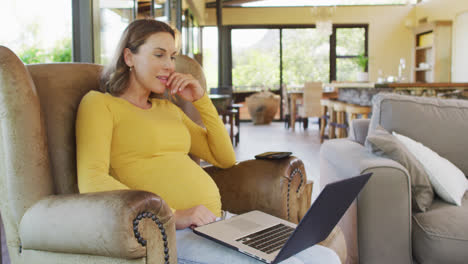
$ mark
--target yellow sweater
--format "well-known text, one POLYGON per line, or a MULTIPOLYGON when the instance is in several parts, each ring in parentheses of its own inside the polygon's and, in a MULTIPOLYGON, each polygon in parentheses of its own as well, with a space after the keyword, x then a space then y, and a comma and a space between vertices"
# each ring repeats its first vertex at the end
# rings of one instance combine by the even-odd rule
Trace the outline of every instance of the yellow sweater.
POLYGON ((219 217, 221 212, 221 201, 218 188, 209 175, 187 155, 191 153, 218 167, 227 168, 235 164, 235 154, 226 130, 207 94, 193 104, 200 113, 206 129, 199 126, 188 118, 179 107, 164 99, 151 99, 152 107, 146 110, 136 107, 124 99, 95 91, 91 91, 83 97, 78 110, 76 126, 78 184, 81 193, 125 189, 136 189, 152 192, 162 197, 173 210, 190 208, 197 205, 204 205, 219 217))

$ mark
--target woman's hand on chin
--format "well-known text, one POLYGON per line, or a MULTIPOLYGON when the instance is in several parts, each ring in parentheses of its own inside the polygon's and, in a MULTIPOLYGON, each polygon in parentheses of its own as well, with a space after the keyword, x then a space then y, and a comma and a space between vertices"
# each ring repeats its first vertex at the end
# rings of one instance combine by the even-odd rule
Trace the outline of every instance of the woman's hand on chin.
POLYGON ((178 210, 174 213, 176 229, 178 230, 183 229, 194 226, 195 227, 207 224, 212 222, 216 220, 216 216, 208 209, 202 205, 197 206, 183 210, 178 210))
POLYGON ((168 89, 170 94, 178 94, 182 98, 187 101, 193 102, 199 99, 204 95, 205 91, 201 86, 198 80, 194 78, 191 74, 185 74, 181 73, 173 72, 169 77, 166 85, 168 89))

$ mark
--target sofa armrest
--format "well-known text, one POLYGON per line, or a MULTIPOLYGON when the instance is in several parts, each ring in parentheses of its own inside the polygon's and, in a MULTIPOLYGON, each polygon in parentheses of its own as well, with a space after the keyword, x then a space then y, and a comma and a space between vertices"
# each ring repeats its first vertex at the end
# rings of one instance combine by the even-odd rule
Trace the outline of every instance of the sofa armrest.
POLYGON ((353 261, 357 261, 357 253, 359 257, 359 263, 411 263, 412 258, 411 245, 411 210, 410 179, 407 170, 400 164, 392 160, 376 156, 361 145, 348 139, 329 140, 321 146, 320 161, 321 186, 333 181, 344 179, 366 172, 373 172, 372 177, 361 192, 356 200, 340 222, 342 228, 346 238, 349 254, 353 261))
POLYGON ((351 123, 349 133, 349 139, 358 143, 362 145, 364 145, 368 132, 370 121, 370 119, 353 119, 351 123))
POLYGON ((204 168, 214 180, 219 188, 224 209, 237 214, 247 212, 253 210, 259 210, 292 222, 297 223, 305 214, 311 203, 312 183, 307 181, 303 162, 297 158, 292 156, 288 158, 277 160, 249 160, 241 162, 228 169, 222 169, 214 167, 210 167, 204 168))
POLYGON ((149 263, 163 263, 165 258, 169 256, 171 263, 175 263, 177 259, 175 229, 175 223, 170 209, 162 199, 156 195, 148 192, 131 190, 114 191, 90 193, 86 194, 57 195, 47 197, 39 201, 27 210, 20 223, 19 231, 23 250, 37 250, 77 254, 87 254, 129 259, 146 257, 149 263))

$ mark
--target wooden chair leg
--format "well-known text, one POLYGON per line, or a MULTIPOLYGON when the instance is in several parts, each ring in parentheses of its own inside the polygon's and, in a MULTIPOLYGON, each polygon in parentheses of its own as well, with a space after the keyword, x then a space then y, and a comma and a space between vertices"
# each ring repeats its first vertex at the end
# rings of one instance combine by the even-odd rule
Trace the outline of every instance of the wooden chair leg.
POLYGON ((337 115, 337 122, 340 126, 338 127, 338 133, 337 138, 342 138, 343 136, 343 127, 341 127, 344 123, 343 116, 343 112, 338 112, 337 115))
POLYGON ((327 119, 326 118, 328 107, 326 106, 322 106, 321 109, 321 113, 322 115, 320 119, 319 118, 320 126, 319 125, 320 134, 319 132, 320 138, 320 143, 323 143, 325 135, 325 131, 327 123, 327 119))
POLYGON ((342 134, 343 132, 342 137, 345 138, 346 138, 348 133, 347 128, 347 127, 346 124, 347 125, 346 112, 342 112, 342 121, 344 122, 342 122, 346 127, 343 127, 342 130, 343 131, 342 134))
POLYGON ((336 123, 336 112, 332 109, 330 109, 329 112, 330 112, 329 127, 329 139, 337 138, 336 137, 335 130, 335 126, 331 123, 336 123))
POLYGON ((235 145, 234 138, 234 124, 233 113, 231 113, 229 117, 230 129, 230 138, 233 145, 235 145))
POLYGON ((320 130, 320 143, 323 143, 325 135, 325 131, 327 123, 326 121, 327 121, 325 117, 322 117, 320 121, 321 125, 320 130))

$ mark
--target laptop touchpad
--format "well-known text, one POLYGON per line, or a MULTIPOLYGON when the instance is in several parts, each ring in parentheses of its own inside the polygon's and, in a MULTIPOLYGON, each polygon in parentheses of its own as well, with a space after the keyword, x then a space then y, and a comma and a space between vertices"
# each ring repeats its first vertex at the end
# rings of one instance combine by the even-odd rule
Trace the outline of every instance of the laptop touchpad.
POLYGON ((248 231, 257 228, 262 226, 256 223, 255 222, 240 218, 239 219, 233 218, 232 220, 225 224, 231 227, 235 228, 241 231, 248 231))

